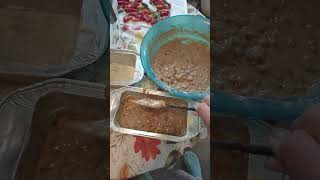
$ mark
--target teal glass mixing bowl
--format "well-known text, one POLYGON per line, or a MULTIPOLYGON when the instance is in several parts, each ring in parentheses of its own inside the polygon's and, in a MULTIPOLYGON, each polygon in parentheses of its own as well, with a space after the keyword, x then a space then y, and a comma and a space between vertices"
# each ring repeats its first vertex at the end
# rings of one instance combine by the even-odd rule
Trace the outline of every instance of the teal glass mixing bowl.
POLYGON ((180 15, 167 18, 159 22, 149 29, 144 38, 141 45, 140 54, 143 66, 147 75, 157 86, 175 96, 188 99, 199 100, 203 98, 210 93, 210 86, 207 92, 193 92, 182 91, 169 86, 159 79, 158 79, 151 66, 151 62, 158 49, 163 45, 169 42, 178 38, 186 39, 191 41, 195 41, 206 45, 210 48, 210 20, 206 18, 201 16, 187 15, 180 15))

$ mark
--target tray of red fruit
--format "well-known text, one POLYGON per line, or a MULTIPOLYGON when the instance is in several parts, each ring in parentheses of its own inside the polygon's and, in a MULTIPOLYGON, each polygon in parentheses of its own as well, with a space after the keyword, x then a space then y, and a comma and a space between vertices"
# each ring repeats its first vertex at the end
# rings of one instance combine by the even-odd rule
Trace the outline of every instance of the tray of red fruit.
POLYGON ((140 45, 145 34, 153 25, 166 18, 178 15, 184 15, 188 14, 193 15, 203 15, 197 11, 197 9, 187 3, 187 0, 112 0, 112 6, 114 10, 117 17, 117 21, 110 28, 110 41, 114 49, 128 48, 128 46, 134 46, 138 54, 140 49, 140 45))
POLYGON ((121 24, 127 25, 128 27, 133 26, 145 26, 149 27, 155 24, 163 19, 168 17, 172 15, 176 15, 187 14, 187 4, 186 0, 173 1, 171 0, 116 0, 117 5, 118 17, 121 24), (181 6, 184 9, 181 13, 181 6))
POLYGON ((144 25, 151 25, 151 26, 155 24, 159 21, 169 16, 170 16, 171 3, 170 3, 165 0, 151 0, 147 1, 139 0, 117 0, 117 4, 120 21, 122 20, 123 23, 144 23, 144 25))

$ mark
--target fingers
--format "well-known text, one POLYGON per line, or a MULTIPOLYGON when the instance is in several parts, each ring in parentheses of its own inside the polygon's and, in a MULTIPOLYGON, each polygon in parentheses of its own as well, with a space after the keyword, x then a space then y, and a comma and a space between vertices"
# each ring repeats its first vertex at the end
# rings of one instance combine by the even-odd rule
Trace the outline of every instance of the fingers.
POLYGON ((208 105, 209 107, 210 105, 210 95, 206 96, 202 101, 204 103, 208 105))
MULTIPOLYGON (((289 132, 286 132, 276 128, 273 131, 270 141, 272 148, 276 155, 280 154, 280 150, 282 141, 289 135, 289 132)), ((266 167, 272 170, 279 172, 285 173, 285 169, 282 164, 279 160, 275 158, 270 158, 272 159, 267 160, 265 164, 266 167)))
POLYGON ((320 173, 319 169, 320 165, 320 145, 309 135, 303 130, 295 130, 287 136, 280 139, 276 144, 279 144, 276 146, 274 146, 276 155, 278 162, 270 162, 273 163, 272 167, 279 168, 285 168, 287 173, 289 174, 292 179, 302 180, 306 179, 311 180, 316 180, 320 179, 320 173), (281 166, 277 165, 281 164, 281 166))
POLYGON ((316 106, 315 106, 306 111, 303 115, 296 120, 292 127, 292 129, 296 130, 301 129, 305 130, 308 134, 310 134, 319 144, 320 142, 320 106, 318 105, 316 106))
POLYGON ((274 128, 271 136, 270 142, 272 146, 273 151, 277 154, 279 154, 281 144, 284 139, 292 133, 289 131, 284 130, 282 129, 274 128))
POLYGON ((277 159, 272 159, 266 162, 266 166, 274 170, 284 172, 285 169, 292 179, 302 180, 303 179, 313 180, 320 179, 320 171, 318 170, 320 165, 320 122, 320 106, 318 105, 309 109, 300 117, 295 121, 292 127, 292 132, 285 134, 278 134, 272 138, 271 143, 277 159))
POLYGON ((270 158, 272 159, 267 160, 265 165, 267 168, 272 170, 275 171, 283 173, 285 173, 285 169, 282 165, 280 161, 274 158, 270 158))
POLYGON ((206 124, 210 127, 210 107, 205 103, 197 103, 195 106, 195 108, 197 112, 198 115, 204 120, 206 124))

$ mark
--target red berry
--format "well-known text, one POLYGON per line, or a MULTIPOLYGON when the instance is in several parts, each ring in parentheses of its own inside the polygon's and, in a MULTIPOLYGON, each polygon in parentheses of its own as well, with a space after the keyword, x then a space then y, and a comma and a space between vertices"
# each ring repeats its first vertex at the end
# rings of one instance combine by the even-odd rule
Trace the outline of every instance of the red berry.
POLYGON ((130 28, 129 27, 128 25, 124 25, 122 29, 125 31, 126 31, 130 28))
POLYGON ((160 17, 169 16, 169 10, 165 9, 166 10, 161 10, 159 11, 160 17))
POLYGON ((118 1, 118 5, 122 6, 123 5, 127 5, 129 3, 125 1, 118 1))
POLYGON ((123 20, 125 23, 130 22, 128 21, 132 20, 133 17, 131 16, 126 16, 128 17, 124 17, 123 20))
POLYGON ((133 17, 132 20, 134 22, 139 22, 140 20, 140 18, 133 17))
POLYGON ((164 5, 158 5, 156 6, 157 10, 169 9, 168 8, 168 7, 164 5))
POLYGON ((124 9, 127 13, 132 12, 137 12, 137 9, 133 8, 124 7, 126 8, 124 9))

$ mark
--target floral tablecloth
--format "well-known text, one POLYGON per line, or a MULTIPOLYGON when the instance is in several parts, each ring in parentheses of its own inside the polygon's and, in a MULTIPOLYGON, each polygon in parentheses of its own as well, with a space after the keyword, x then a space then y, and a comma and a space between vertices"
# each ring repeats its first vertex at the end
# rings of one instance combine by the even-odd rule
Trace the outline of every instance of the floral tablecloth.
MULTIPOLYGON (((165 167, 169 168, 173 166, 177 158, 181 156, 186 148, 190 148, 197 144, 198 141, 207 137, 207 129, 202 123, 202 127, 198 136, 182 143, 175 143, 142 137, 139 137, 120 133, 110 130, 110 179, 125 179, 157 169, 165 167)), ((136 31, 122 31, 121 28, 122 24, 118 22, 111 27, 111 48, 124 49, 132 49, 139 52, 141 40, 148 29, 149 28, 143 27, 136 31), (115 33, 116 30, 120 30, 120 34, 115 33)), ((158 89, 157 86, 152 83, 149 78, 145 76, 140 82, 134 85, 135 86, 150 89, 158 89)), ((197 9, 190 5, 188 5, 188 14, 195 15, 202 15, 197 9)))

